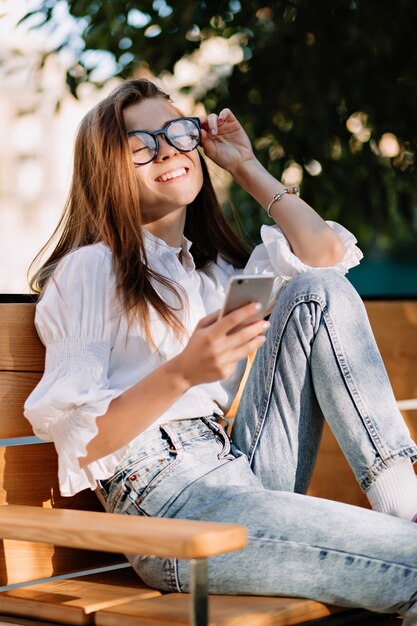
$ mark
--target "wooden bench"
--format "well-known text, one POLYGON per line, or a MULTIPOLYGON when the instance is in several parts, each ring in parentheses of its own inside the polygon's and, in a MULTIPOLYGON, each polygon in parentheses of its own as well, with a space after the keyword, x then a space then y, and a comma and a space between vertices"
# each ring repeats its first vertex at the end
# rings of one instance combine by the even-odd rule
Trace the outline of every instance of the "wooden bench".
MULTIPOLYGON (((0 623, 37 625, 46 621, 60 624, 135 625, 166 626, 192 623, 199 626, 207 623, 205 597, 206 558, 216 554, 241 549, 246 544, 246 530, 234 525, 122 516, 104 513, 94 493, 87 490, 72 498, 63 498, 58 490, 56 454, 52 443, 35 443, 30 426, 22 414, 23 402, 42 375, 44 364, 44 349, 37 336, 33 326, 34 306, 27 298, 1 296, 0 309, 0 539, 0 623), (148 587, 136 576, 123 556, 124 551, 192 560, 195 582, 191 598, 184 594, 164 594, 148 587), (59 578, 70 574, 72 578, 59 578)), ((408 402, 404 414, 416 437, 417 407, 410 400, 417 398, 417 382, 414 371, 417 354, 417 301, 367 302, 369 315, 398 400, 408 402)), ((278 598, 210 596, 210 619, 211 626, 281 626, 309 622, 319 623, 338 609, 311 600, 278 598)), ((366 502, 332 436, 326 429, 319 459, 310 490, 311 494, 366 506, 366 502)), ((381 617, 378 624, 387 623, 381 617)))

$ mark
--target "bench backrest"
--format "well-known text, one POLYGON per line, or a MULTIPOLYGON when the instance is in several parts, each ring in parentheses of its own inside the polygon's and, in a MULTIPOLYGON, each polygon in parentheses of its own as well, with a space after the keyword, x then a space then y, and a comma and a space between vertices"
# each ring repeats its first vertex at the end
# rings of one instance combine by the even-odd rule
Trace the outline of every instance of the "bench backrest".
MULTIPOLYGON (((417 300, 411 300, 397 301, 369 301, 365 303, 373 331, 391 381, 397 401, 412 399, 417 399, 417 300)), ((417 413, 414 408, 414 417, 417 417, 417 413)))
MULTIPOLYGON (((42 375, 44 364, 44 349, 34 329, 34 303, 0 303, 0 504, 25 504, 53 508, 101 509, 94 492, 85 491, 73 498, 64 498, 60 495, 57 480, 57 466, 55 450, 52 443, 35 443, 30 425, 22 415, 23 403, 42 375)), ((376 301, 366 303, 369 316, 398 400, 417 398, 417 301, 376 301)), ((116 556, 15 541, 0 542, 0 586, 92 568, 121 561, 116 556)), ((324 438, 310 493, 358 504, 366 504, 334 440, 328 432, 324 438), (339 480, 335 480, 338 471, 339 480)), ((404 413, 412 432, 417 424, 417 409, 404 413)))

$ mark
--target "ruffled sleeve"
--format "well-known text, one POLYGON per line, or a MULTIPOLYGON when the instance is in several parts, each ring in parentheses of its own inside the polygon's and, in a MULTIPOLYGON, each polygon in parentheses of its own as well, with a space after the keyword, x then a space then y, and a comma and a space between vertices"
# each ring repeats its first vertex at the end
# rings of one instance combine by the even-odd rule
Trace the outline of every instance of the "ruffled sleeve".
POLYGON ((122 457, 123 449, 92 463, 82 470, 79 465, 79 459, 86 455, 86 447, 98 432, 96 421, 98 416, 105 414, 111 401, 124 390, 111 388, 108 373, 110 356, 120 317, 118 310, 110 250, 99 244, 94 246, 87 246, 69 254, 60 262, 36 308, 35 324, 39 335, 46 348, 46 359, 44 375, 25 403, 25 416, 31 423, 35 434, 42 439, 53 441, 59 457, 59 478, 61 493, 67 497, 85 488, 95 489, 97 480, 109 477, 122 457))
MULTIPOLYGON (((249 271, 250 265, 259 270, 260 266, 265 264, 269 266, 272 271, 280 276, 283 280, 288 282, 292 278, 301 273, 312 270, 319 270, 325 268, 314 268, 303 263, 291 250, 289 242, 279 227, 275 226, 264 225, 261 229, 261 235, 263 243, 254 250, 245 271, 249 271)), ((342 241, 345 247, 345 254, 342 260, 331 268, 345 275, 349 270, 358 264, 364 255, 356 245, 357 241, 353 234, 348 231, 344 226, 332 221, 325 222, 333 229, 342 241)))

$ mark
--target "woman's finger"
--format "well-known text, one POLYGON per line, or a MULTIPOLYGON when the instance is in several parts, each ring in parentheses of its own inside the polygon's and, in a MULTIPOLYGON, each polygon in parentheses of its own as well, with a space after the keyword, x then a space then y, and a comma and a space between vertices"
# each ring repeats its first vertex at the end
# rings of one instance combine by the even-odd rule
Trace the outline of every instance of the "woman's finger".
POLYGON ((236 327, 240 325, 248 322, 254 315, 258 314, 262 307, 259 302, 252 302, 240 307, 229 313, 219 319, 219 330, 227 334, 236 327))
POLYGON ((249 324, 243 327, 238 330, 227 335, 227 345, 228 349, 233 349, 246 344, 253 339, 258 336, 263 335, 267 331, 270 326, 269 322, 264 320, 260 320, 249 324))
POLYGON ((217 114, 212 113, 205 117, 200 115, 200 123, 203 130, 207 131, 210 136, 214 136, 217 134, 218 126, 218 118, 217 114))
POLYGON ((221 122, 227 121, 231 121, 236 119, 234 115, 230 109, 229 108, 225 108, 220 111, 220 112, 218 116, 218 121, 221 122))
POLYGON ((217 321, 219 317, 220 311, 220 309, 217 310, 200 319, 198 323, 196 328, 205 328, 211 325, 217 321))
POLYGON ((265 343, 266 339, 265 335, 259 335, 250 341, 243 345, 233 350, 227 351, 224 356, 224 365, 227 365, 231 363, 236 363, 240 360, 247 357, 251 352, 255 352, 257 350, 265 343))

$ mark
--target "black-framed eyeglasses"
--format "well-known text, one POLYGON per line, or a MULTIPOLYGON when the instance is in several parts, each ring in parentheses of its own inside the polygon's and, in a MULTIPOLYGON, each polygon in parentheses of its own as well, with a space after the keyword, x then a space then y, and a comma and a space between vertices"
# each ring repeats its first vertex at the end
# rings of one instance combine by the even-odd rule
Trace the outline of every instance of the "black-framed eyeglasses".
POLYGON ((163 135, 168 144, 182 152, 189 152, 197 148, 201 141, 201 135, 200 122, 198 117, 182 117, 171 120, 164 125, 164 127, 156 131, 134 130, 128 132, 129 141, 132 152, 132 160, 135 165, 140 165, 148 163, 157 157, 159 148, 158 136, 163 135))

